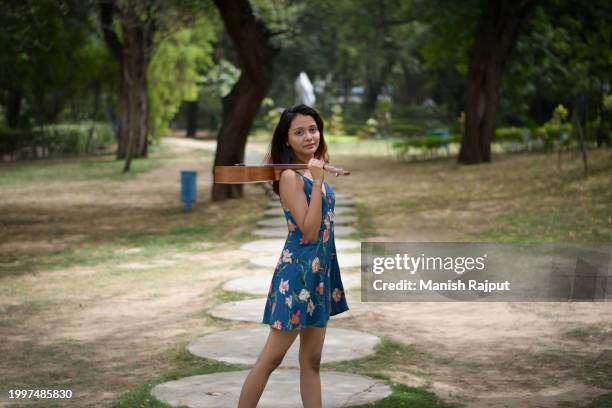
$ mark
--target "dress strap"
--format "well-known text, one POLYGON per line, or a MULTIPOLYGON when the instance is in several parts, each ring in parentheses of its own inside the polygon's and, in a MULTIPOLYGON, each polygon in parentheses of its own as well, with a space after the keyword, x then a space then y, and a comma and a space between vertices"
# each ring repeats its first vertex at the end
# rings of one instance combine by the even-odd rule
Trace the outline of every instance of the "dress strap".
MULTIPOLYGON (((325 192, 322 191, 322 195, 326 198, 327 198, 327 194, 328 190, 326 184, 327 182, 324 181, 323 184, 324 184, 325 192)), ((311 183, 313 183, 313 180, 310 179, 303 175, 304 174, 298 173, 299 174, 305 179, 309 181, 311 183)))

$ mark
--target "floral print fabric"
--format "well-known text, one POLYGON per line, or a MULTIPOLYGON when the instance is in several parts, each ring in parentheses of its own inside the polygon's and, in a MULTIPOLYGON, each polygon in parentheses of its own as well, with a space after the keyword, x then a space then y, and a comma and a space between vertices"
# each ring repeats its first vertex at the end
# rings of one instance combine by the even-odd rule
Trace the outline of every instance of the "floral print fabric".
MULTIPOLYGON (((288 229, 287 239, 275 269, 269 289, 262 323, 266 323, 279 330, 290 331, 309 326, 325 327, 329 317, 343 312, 349 309, 346 300, 337 259, 333 228, 335 196, 329 184, 325 182, 326 195, 322 193, 322 216, 320 230, 316 241, 306 241, 290 211, 283 207, 288 229)), ((302 175, 306 197, 309 206, 313 181, 302 175)))

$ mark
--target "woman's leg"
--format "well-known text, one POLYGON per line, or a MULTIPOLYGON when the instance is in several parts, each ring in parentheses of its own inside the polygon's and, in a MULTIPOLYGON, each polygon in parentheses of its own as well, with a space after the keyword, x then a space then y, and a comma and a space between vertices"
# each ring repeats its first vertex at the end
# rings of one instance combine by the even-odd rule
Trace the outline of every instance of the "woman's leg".
POLYGON ((269 336, 254 366, 246 378, 241 391, 238 408, 255 408, 263 392, 270 375, 281 363, 287 351, 290 347, 297 336, 299 330, 288 332, 270 328, 269 336))
POLYGON ((300 339, 299 359, 300 365, 300 392, 304 408, 322 408, 321 385, 319 371, 323 345, 326 332, 326 328, 313 327, 301 328, 300 339))

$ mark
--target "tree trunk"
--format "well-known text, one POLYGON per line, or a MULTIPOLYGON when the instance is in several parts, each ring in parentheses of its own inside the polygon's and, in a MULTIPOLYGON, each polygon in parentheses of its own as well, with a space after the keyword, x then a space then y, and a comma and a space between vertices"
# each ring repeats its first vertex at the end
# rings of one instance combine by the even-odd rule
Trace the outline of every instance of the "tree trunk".
POLYGON ((91 126, 88 135, 85 151, 86 155, 91 153, 91 144, 93 136, 95 131, 95 127, 99 111, 100 101, 101 88, 101 84, 99 81, 95 81, 92 86, 93 100, 93 109, 90 115, 91 122, 91 126))
POLYGON ((366 97, 365 112, 368 117, 374 114, 377 106, 378 98, 387 79, 395 63, 395 56, 392 54, 387 54, 384 63, 380 69, 372 68, 374 70, 366 81, 366 91, 365 93, 366 97))
POLYGON ((483 162, 490 162, 490 145, 494 128, 496 113, 499 101, 499 87, 502 75, 501 67, 494 60, 484 64, 480 65, 470 77, 468 88, 468 104, 466 108, 466 120, 459 158, 459 162, 466 164, 471 164, 483 162))
POLYGON ((6 100, 6 122, 9 128, 17 128, 20 124, 22 93, 20 88, 10 88, 7 93, 6 100))
POLYGON ((349 118, 351 113, 350 110, 350 101, 349 101, 351 94, 351 82, 349 74, 349 68, 348 55, 345 53, 343 53, 342 58, 341 81, 341 90, 343 99, 342 108, 343 114, 345 119, 349 118))
MULTIPOLYGON (((232 39, 240 59, 241 65, 241 75, 229 94, 223 100, 222 124, 218 136, 214 165, 231 165, 244 162, 245 149, 247 137, 253 121, 263 99, 269 90, 272 80, 274 59, 278 51, 269 43, 270 33, 263 24, 255 19, 248 0, 215 0, 215 4, 221 15, 227 32, 232 39)), ((214 201, 243 197, 242 184, 219 184, 213 183, 212 197, 214 201)))
POLYGON ((124 172, 129 171, 132 158, 147 157, 148 109, 148 92, 147 83, 148 51, 142 24, 136 17, 129 14, 125 14, 121 16, 122 22, 123 44, 122 85, 124 87, 122 104, 124 124, 120 138, 123 149, 118 149, 118 159, 125 158, 124 172), (119 156, 119 153, 124 153, 124 156, 119 156))
POLYGON ((146 157, 148 152, 148 128, 149 116, 147 70, 150 59, 154 32, 156 24, 153 20, 143 21, 136 11, 128 5, 122 9, 118 9, 114 1, 110 0, 100 0, 99 4, 100 12, 100 19, 106 44, 109 48, 119 63, 121 70, 121 118, 116 159, 125 159, 124 172, 129 171, 132 158, 146 157), (123 43, 113 28, 113 19, 116 12, 119 16, 123 43))
POLYGON ((193 101, 186 102, 186 137, 195 137, 197 133, 198 105, 199 105, 197 100, 193 101))
POLYGON ((404 58, 400 58, 399 62, 401 66, 403 78, 402 87, 396 96, 399 103, 409 105, 418 103, 422 100, 425 93, 424 88, 425 81, 422 74, 417 74, 412 72, 404 58))
POLYGON ((485 162, 490 162, 491 158, 490 146, 494 129, 496 115, 499 102, 499 90, 505 66, 514 48, 520 31, 535 8, 538 0, 524 0, 518 1, 502 0, 486 1, 476 32, 475 42, 471 52, 469 65, 466 116, 464 134, 458 159, 459 163, 470 164, 485 162))

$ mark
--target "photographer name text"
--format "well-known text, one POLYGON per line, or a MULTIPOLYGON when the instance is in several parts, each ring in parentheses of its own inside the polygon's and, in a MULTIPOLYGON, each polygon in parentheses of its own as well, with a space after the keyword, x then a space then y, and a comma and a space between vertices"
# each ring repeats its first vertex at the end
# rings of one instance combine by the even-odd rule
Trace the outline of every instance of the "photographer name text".
POLYGON ((431 280, 427 280, 421 279, 417 281, 407 280, 402 280, 395 282, 384 282, 383 280, 377 279, 372 282, 373 289, 377 291, 467 291, 478 291, 488 293, 499 291, 510 291, 510 281, 498 282, 491 282, 487 280, 482 281, 472 280, 462 281, 464 280, 449 280, 446 282, 438 282, 431 280))

